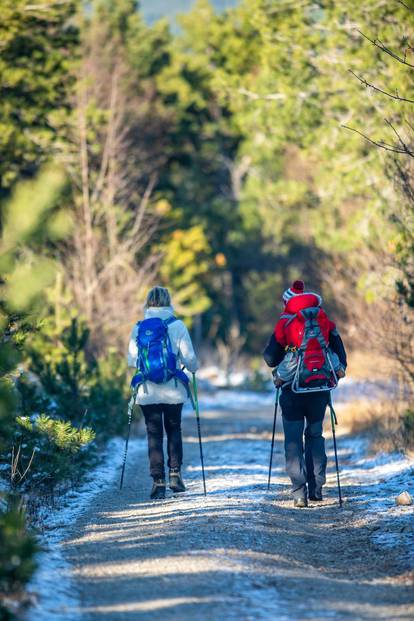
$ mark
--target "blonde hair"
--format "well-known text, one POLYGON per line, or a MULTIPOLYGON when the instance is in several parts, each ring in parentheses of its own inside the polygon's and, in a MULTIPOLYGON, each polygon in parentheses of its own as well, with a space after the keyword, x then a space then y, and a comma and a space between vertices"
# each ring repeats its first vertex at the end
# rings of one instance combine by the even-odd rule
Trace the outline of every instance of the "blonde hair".
POLYGON ((145 308, 154 307, 166 307, 171 305, 171 299, 170 294, 167 288, 159 286, 154 286, 148 293, 145 305, 145 308))

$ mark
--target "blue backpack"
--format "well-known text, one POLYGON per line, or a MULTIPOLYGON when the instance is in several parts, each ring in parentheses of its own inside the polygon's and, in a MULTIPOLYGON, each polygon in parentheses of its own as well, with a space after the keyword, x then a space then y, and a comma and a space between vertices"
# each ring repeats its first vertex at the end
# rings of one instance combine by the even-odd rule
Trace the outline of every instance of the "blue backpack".
POLYGON ((154 317, 138 322, 138 331, 136 341, 138 349, 137 368, 137 372, 134 376, 131 382, 131 386, 134 390, 147 381, 150 381, 157 384, 163 384, 174 378, 181 381, 188 388, 189 381, 187 375, 181 370, 177 368, 177 356, 173 351, 167 327, 178 319, 173 316, 165 320, 154 317))

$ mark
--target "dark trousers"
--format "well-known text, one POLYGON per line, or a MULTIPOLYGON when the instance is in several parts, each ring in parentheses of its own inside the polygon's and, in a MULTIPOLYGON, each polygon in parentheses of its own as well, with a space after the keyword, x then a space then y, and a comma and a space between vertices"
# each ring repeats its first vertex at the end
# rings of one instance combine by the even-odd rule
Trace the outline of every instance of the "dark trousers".
POLYGON ((292 493, 295 498, 302 498, 307 496, 306 484, 310 493, 319 492, 326 481, 326 473, 327 459, 325 449, 325 441, 322 434, 325 411, 329 401, 329 392, 324 392, 305 394, 296 394, 288 386, 282 390, 280 401, 285 439, 286 470, 292 484, 292 493))
POLYGON ((181 469, 183 454, 182 444, 181 421, 181 415, 183 404, 180 404, 154 404, 141 406, 144 416, 146 425, 148 442, 148 452, 150 464, 150 473, 153 479, 163 479, 165 475, 164 468, 163 435, 163 426, 165 429, 167 436, 168 469, 181 469))

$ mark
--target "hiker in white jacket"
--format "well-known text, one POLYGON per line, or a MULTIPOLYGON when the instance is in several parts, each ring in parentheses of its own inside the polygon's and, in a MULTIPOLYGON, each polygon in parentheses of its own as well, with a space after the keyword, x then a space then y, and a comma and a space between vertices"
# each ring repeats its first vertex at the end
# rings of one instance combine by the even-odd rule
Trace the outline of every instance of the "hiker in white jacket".
MULTIPOLYGON (((169 477, 169 487, 175 492, 184 492, 185 488, 181 475, 181 469, 183 453, 182 446, 181 421, 182 406, 188 397, 188 388, 181 379, 183 366, 193 374, 198 368, 198 362, 188 330, 183 322, 175 318, 168 289, 161 287, 154 287, 148 294, 144 309, 144 321, 136 323, 132 330, 128 350, 128 367, 140 368, 139 330, 151 336, 151 329, 154 324, 145 320, 157 318, 165 322, 172 351, 175 356, 175 365, 177 369, 177 375, 166 381, 158 383, 142 378, 137 389, 136 403, 140 405, 144 415, 147 430, 150 473, 154 482, 150 498, 164 498, 166 490, 163 447, 163 426, 167 435, 167 442, 169 477), (150 329, 149 331, 144 330, 147 325, 150 329)), ((165 352, 165 343, 162 343, 160 351, 165 352)), ((155 364, 160 363, 159 359, 155 359, 155 364)), ((138 371, 137 378, 141 377, 138 371)))

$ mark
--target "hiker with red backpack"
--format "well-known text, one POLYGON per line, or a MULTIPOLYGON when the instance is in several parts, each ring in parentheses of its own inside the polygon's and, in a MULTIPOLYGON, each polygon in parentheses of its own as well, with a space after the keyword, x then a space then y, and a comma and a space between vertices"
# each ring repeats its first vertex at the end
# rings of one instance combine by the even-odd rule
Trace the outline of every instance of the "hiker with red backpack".
POLYGON ((182 367, 195 374, 198 368, 198 363, 189 333, 184 323, 175 317, 168 289, 157 286, 149 291, 144 309, 144 319, 135 325, 131 334, 128 350, 128 366, 136 369, 131 385, 136 392, 136 403, 140 405, 144 416, 147 431, 150 471, 153 481, 150 499, 161 499, 165 497, 166 489, 163 446, 163 426, 166 430, 169 474, 169 487, 174 492, 184 492, 186 488, 181 475, 181 468, 183 456, 181 424, 181 416, 183 404, 190 395, 189 380, 182 367))
POLYGON ((335 325, 322 308, 322 300, 319 295, 305 291, 304 282, 299 280, 283 293, 284 310, 280 316, 263 355, 268 366, 273 368, 274 383, 277 388, 281 387, 280 401, 285 439, 286 470, 292 484, 292 492, 295 507, 307 507, 309 499, 313 501, 323 501, 322 488, 325 483, 327 460, 323 435, 323 422, 325 411, 330 399, 330 392, 337 384, 339 379, 345 376, 347 361, 344 345, 335 325))

